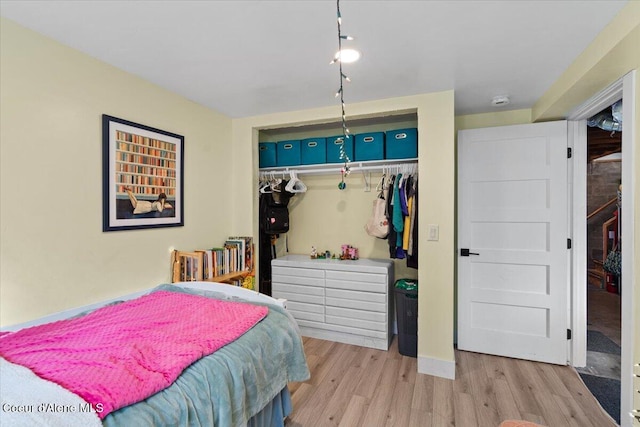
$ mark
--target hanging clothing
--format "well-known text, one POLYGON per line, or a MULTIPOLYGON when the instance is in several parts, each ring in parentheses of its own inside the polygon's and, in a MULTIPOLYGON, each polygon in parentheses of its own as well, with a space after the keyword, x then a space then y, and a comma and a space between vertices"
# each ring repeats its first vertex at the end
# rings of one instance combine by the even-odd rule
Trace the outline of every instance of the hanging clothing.
POLYGON ((418 192, 417 177, 411 174, 403 174, 399 173, 396 175, 390 175, 388 179, 387 196, 387 217, 391 225, 389 229, 388 241, 390 258, 395 259, 406 259, 407 266, 411 268, 417 268, 418 253, 417 214, 418 192))
POLYGON ((409 246, 409 240, 411 232, 410 221, 410 215, 413 208, 412 204, 413 202, 413 176, 408 176, 405 181, 404 187, 404 192, 406 199, 406 212, 403 210, 404 218, 403 239, 402 243, 402 247, 405 252, 408 252, 409 246))
POLYGON ((390 258, 395 259, 397 251, 396 250, 397 233, 393 227, 394 209, 394 199, 396 176, 392 174, 389 178, 389 183, 387 189, 387 218, 390 225, 389 230, 389 234, 387 237, 389 248, 389 254, 390 258))
POLYGON ((394 210, 393 215, 393 219, 392 223, 394 228, 397 233, 402 233, 404 225, 402 204, 399 187, 402 179, 402 174, 398 174, 395 181, 393 199, 394 210))
POLYGON ((416 195, 417 191, 417 179, 412 181, 412 185, 410 189, 410 195, 412 202, 412 209, 410 210, 409 221, 410 222, 409 229, 409 239, 407 251, 407 255, 409 256, 413 255, 414 250, 413 246, 414 234, 415 230, 414 225, 416 217, 417 205, 417 199, 416 195))
POLYGON ((404 224, 404 212, 406 209, 406 199, 402 188, 403 178, 402 174, 397 174, 394 187, 394 202, 393 225, 396 232, 395 251, 395 258, 400 259, 405 259, 405 253, 402 248, 404 224))
POLYGON ((413 209, 410 214, 411 218, 410 250, 407 255, 407 267, 418 269, 418 181, 419 180, 415 179, 414 186, 413 201, 412 205, 413 209))
POLYGON ((402 232, 404 229, 404 212, 406 209, 407 202, 404 196, 402 189, 403 178, 400 172, 396 178, 396 184, 394 187, 395 208, 393 212, 393 227, 396 231, 396 259, 404 259, 404 252, 402 249, 402 232))

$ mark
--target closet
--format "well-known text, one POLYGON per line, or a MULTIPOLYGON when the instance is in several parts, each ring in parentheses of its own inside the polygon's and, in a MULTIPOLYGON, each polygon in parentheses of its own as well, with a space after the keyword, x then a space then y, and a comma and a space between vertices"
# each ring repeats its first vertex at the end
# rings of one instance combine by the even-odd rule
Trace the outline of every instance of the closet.
MULTIPOLYGON (((338 188, 343 179, 341 171, 344 165, 339 163, 316 164, 296 166, 260 168, 257 176, 264 179, 273 175, 274 179, 291 180, 290 172, 294 172, 307 188, 306 192, 298 193, 289 200, 290 229, 288 233, 277 236, 261 236, 260 251, 260 290, 268 294, 271 289, 271 259, 283 257, 288 254, 309 255, 313 247, 323 253, 327 250, 333 253, 338 252, 343 244, 353 245, 359 249, 361 258, 390 260, 388 242, 365 234, 364 226, 371 214, 372 203, 377 196, 376 186, 383 175, 389 176, 403 167, 417 169, 417 158, 392 160, 354 161, 349 162, 351 171, 344 179, 346 187, 343 191, 338 188)), ((339 135, 342 131, 340 122, 264 130, 259 131, 259 142, 272 142, 339 135)), ((417 113, 404 113, 349 121, 349 128, 352 134, 379 132, 405 128, 417 128, 417 113)), ((406 260, 395 259, 395 278, 417 278, 417 270, 406 267, 406 260)))

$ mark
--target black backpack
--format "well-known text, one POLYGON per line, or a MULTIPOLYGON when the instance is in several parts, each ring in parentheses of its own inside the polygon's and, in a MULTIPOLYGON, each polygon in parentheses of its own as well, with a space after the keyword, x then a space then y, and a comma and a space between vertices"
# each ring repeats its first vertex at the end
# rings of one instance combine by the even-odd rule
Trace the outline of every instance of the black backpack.
MULTIPOLYGON (((264 193, 260 195, 260 230, 265 233, 271 235, 286 233, 289 231, 289 217, 288 204, 290 197, 294 194, 284 191, 277 193, 264 193)), ((280 187, 284 190, 284 184, 280 187)))

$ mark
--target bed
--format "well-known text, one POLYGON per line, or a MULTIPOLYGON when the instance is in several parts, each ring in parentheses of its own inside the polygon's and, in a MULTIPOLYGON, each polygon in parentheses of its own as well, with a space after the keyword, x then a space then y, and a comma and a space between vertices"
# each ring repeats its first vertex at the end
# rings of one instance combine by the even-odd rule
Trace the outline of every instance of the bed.
MULTIPOLYGON (((97 425, 110 426, 283 426, 285 417, 293 410, 287 385, 291 381, 304 381, 310 377, 297 324, 284 307, 284 302, 252 291, 224 284, 205 282, 185 282, 164 285, 113 300, 68 311, 4 329, 0 338, 1 371, 0 392, 2 403, 0 418, 6 425, 87 426, 97 425), (161 300, 166 306, 178 301, 196 302, 212 309, 227 311, 235 304, 245 310, 231 316, 224 329, 235 329, 236 323, 251 324, 227 343, 215 333, 202 333, 188 325, 177 333, 170 329, 164 336, 157 320, 152 330, 130 332, 145 336, 158 334, 157 340, 166 340, 165 348, 174 352, 166 360, 183 357, 194 357, 191 350, 204 348, 205 355, 188 364, 178 372, 174 381, 167 372, 155 367, 144 367, 151 372, 152 378, 138 378, 138 372, 128 367, 114 377, 99 386, 107 387, 109 382, 134 390, 152 386, 158 389, 140 400, 118 407, 123 401, 120 396, 113 396, 112 389, 106 389, 95 399, 96 392, 85 384, 84 377, 101 377, 102 359, 92 364, 89 370, 83 372, 75 348, 73 358, 67 359, 66 352, 59 358, 38 353, 45 346, 47 351, 56 351, 68 334, 58 331, 72 327, 94 332, 93 320, 119 325, 119 313, 134 310, 137 322, 144 323, 146 311, 156 310, 151 304, 161 300), (205 337, 202 343, 193 341, 188 334, 205 337), (45 366, 29 364, 32 359, 39 359, 45 366), (209 344, 220 347, 209 355, 209 344), (159 383, 154 385, 154 373, 159 383)), ((212 328, 220 327, 221 321, 212 314, 207 314, 205 324, 212 328)), ((200 308, 179 312, 178 317, 198 317, 200 308)), ((154 349, 146 359, 154 363, 165 358, 154 349)), ((135 343, 128 352, 146 351, 146 344, 135 343)), ((94 335, 107 334, 109 327, 97 327, 94 335)), ((109 363, 120 356, 108 355, 109 363)), ((118 348, 130 346, 109 342, 118 348)), ((118 337, 126 336, 126 332, 116 332, 118 337)), ((98 346, 92 344, 89 352, 93 352, 98 346)), ((128 400, 131 393, 124 393, 128 400)))

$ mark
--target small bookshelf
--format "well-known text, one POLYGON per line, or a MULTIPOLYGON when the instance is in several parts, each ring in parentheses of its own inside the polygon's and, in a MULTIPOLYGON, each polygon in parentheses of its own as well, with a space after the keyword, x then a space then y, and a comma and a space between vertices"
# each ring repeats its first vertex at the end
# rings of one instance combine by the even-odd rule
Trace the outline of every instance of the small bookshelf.
POLYGON ((184 251, 174 250, 172 254, 172 282, 189 281, 205 281, 226 283, 251 289, 255 289, 254 280, 255 273, 253 260, 254 246, 251 237, 229 237, 221 247, 191 251, 184 251))

